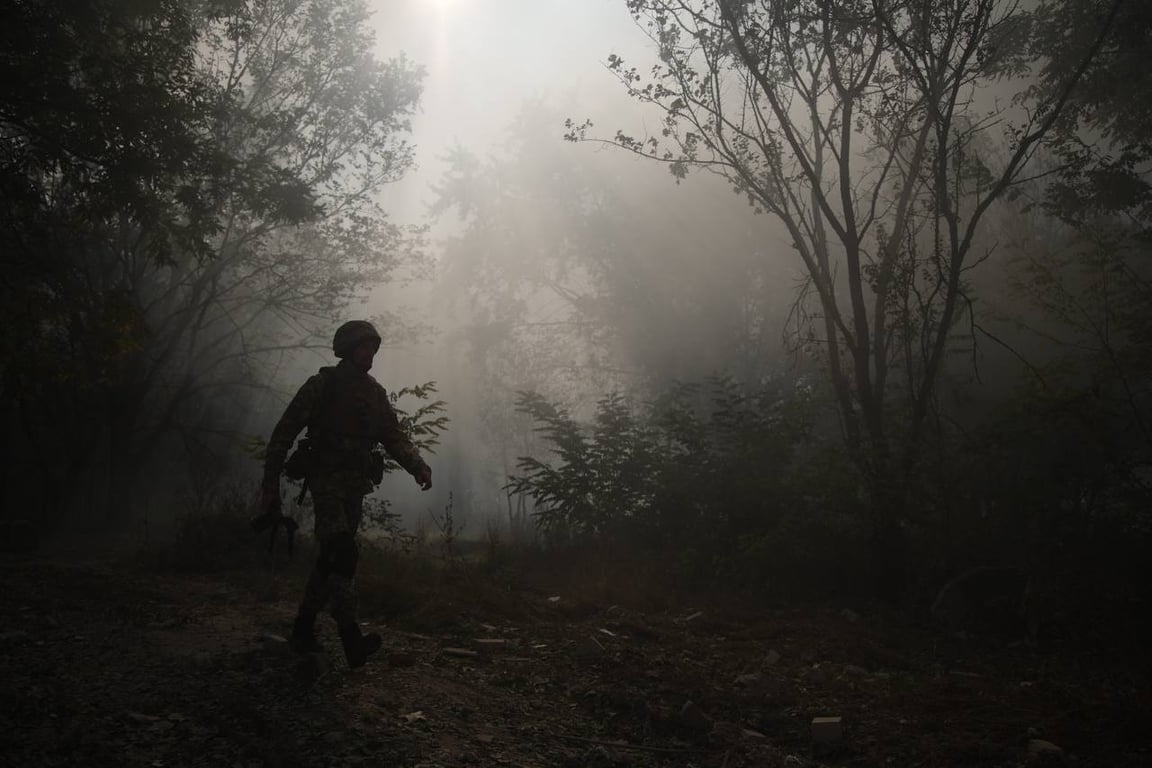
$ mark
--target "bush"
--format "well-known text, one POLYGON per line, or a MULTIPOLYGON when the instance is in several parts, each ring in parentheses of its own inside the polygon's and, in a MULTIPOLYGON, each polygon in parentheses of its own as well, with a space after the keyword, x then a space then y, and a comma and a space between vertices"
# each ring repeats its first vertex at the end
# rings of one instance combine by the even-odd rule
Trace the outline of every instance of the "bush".
POLYGON ((679 384, 652 402, 638 404, 616 393, 600 399, 590 423, 581 424, 562 408, 531 392, 518 395, 517 408, 533 418, 552 455, 521 458, 507 488, 534 502, 534 518, 552 545, 594 540, 622 542, 635 554, 670 561, 674 571, 699 584, 723 581, 740 586, 761 586, 770 579, 779 583, 783 571, 804 572, 831 565, 859 536, 835 510, 842 510, 850 497, 851 474, 837 453, 812 439, 812 398, 808 389, 784 378, 751 390, 724 377, 697 384, 679 384))

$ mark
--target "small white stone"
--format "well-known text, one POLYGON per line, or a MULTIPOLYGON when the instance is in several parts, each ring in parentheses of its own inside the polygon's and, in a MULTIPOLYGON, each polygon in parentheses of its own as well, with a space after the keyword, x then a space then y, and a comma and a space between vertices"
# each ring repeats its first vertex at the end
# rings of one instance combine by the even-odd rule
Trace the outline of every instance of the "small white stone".
POLYGON ((840 743, 843 737, 842 718, 838 716, 814 717, 811 722, 812 739, 815 744, 825 747, 834 746, 840 743))

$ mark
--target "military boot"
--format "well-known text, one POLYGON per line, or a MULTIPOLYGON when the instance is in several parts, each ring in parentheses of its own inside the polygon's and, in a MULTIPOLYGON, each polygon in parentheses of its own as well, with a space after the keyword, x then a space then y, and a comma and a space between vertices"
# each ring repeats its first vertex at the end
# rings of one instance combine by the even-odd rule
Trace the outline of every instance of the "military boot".
POLYGON ((350 668, 358 668, 365 664, 369 656, 380 649, 382 642, 381 638, 377 633, 362 634, 358 624, 353 621, 338 623, 338 630, 343 646, 347 662, 350 668))
POLYGON ((289 642, 291 649, 298 653, 321 653, 323 649, 316 636, 314 627, 315 617, 308 617, 304 615, 298 615, 294 621, 292 633, 289 642))

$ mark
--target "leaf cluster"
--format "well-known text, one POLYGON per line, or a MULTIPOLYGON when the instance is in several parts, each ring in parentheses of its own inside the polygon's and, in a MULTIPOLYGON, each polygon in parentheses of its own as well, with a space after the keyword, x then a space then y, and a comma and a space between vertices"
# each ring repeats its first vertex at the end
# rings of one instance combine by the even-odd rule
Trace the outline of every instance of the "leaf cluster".
POLYGON ((790 480, 810 436, 809 399, 804 390, 781 383, 750 391, 726 378, 714 378, 702 384, 678 384, 653 401, 639 405, 616 393, 601 398, 589 423, 581 423, 566 410, 534 393, 520 393, 516 408, 532 418, 551 455, 540 457, 528 456, 518 459, 520 473, 510 478, 509 490, 533 500, 537 524, 548 533, 564 536, 620 535, 654 544, 694 545, 716 537, 731 542, 740 536, 766 533, 794 508, 798 490, 790 480))
MULTIPOLYGON (((447 403, 439 398, 431 399, 438 392, 435 380, 421 384, 406 386, 388 393, 388 397, 398 417, 401 427, 415 446, 423 452, 435 453, 435 449, 439 444, 439 437, 447 430, 449 419, 446 413, 447 403), (399 405, 399 401, 406 398, 411 398, 419 401, 411 412, 399 405)), ((385 471, 394 471, 400 468, 396 462, 386 456, 385 471)))

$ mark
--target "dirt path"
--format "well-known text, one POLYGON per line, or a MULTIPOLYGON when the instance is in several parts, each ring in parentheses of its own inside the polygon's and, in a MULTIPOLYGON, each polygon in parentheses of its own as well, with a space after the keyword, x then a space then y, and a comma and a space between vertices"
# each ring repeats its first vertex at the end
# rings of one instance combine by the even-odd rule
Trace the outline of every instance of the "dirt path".
POLYGON ((464 610, 431 631, 416 621, 381 628, 389 658, 357 671, 345 670, 333 632, 322 627, 327 661, 292 655, 272 635, 284 635, 292 617, 294 582, 278 576, 254 588, 217 578, 166 574, 110 563, 69 565, 30 561, 0 565, 0 764, 7 766, 427 766, 797 766, 814 764, 896 766, 1014 766, 1024 764, 1029 733, 1059 743, 1079 766, 1152 764, 1148 691, 1138 680, 1074 683, 1051 663, 1041 676, 1037 660, 1022 650, 977 656, 939 647, 933 638, 883 631, 848 613, 783 613, 737 620, 706 610, 673 616, 644 615, 609 606, 572 605, 545 595, 523 596, 516 620, 464 610), (822 714, 843 716, 846 734, 840 750, 816 758, 810 753, 809 721, 822 714))

